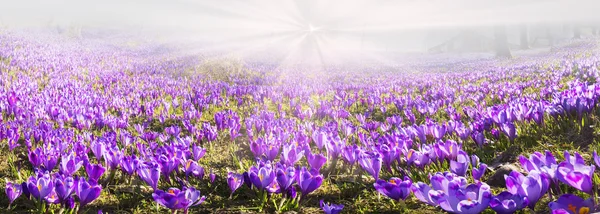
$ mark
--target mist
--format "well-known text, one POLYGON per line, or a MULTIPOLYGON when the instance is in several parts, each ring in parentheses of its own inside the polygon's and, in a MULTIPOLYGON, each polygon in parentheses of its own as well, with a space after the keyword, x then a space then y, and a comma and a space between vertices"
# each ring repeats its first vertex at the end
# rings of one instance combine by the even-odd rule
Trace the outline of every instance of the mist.
MULTIPOLYGON (((518 44, 518 26, 527 26, 530 42, 547 34, 549 28, 558 33, 557 39, 570 37, 567 29, 581 28, 584 35, 593 33, 600 24, 600 16, 596 15, 600 8, 600 2, 592 0, 561 0, 543 1, 539 0, 481 1, 467 0, 445 1, 441 0, 421 1, 363 0, 349 1, 333 0, 329 1, 313 0, 248 1, 236 0, 200 1, 179 0, 169 1, 146 0, 116 1, 87 1, 65 0, 50 1, 36 0, 4 2, 0 10, 0 26, 9 29, 47 29, 62 32, 74 28, 80 30, 103 30, 114 33, 121 33, 151 40, 155 42, 183 46, 187 53, 200 53, 217 52, 249 57, 266 56, 283 62, 342 62, 351 57, 375 58, 395 53, 423 53, 446 51, 438 47, 463 32, 475 32, 481 38, 493 38, 494 26, 503 26, 507 27, 508 43, 518 44)), ((468 52, 458 47, 459 52, 468 52)), ((486 51, 483 47, 476 51, 486 51)))

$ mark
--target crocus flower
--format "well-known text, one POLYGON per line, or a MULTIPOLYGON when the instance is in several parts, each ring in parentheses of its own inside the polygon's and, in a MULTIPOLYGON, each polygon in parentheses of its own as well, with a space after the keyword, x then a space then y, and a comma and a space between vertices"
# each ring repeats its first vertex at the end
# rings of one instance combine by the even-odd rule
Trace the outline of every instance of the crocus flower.
POLYGON ((538 200, 546 193, 549 187, 549 180, 546 175, 535 170, 529 172, 528 176, 525 176, 520 173, 516 171, 512 171, 509 175, 505 175, 506 185, 508 191, 512 194, 516 194, 527 197, 529 201, 528 207, 533 209, 538 200))
POLYGON ((169 209, 174 210, 183 209, 187 207, 188 203, 185 196, 185 192, 183 192, 180 190, 176 188, 169 188, 167 192, 165 192, 161 190, 156 190, 152 195, 153 199, 159 204, 169 209))
POLYGON ((206 153, 206 149, 199 146, 193 146, 192 153, 193 158, 196 162, 197 161, 203 157, 206 153))
POLYGON ((173 157, 168 157, 165 155, 161 155, 158 159, 157 161, 160 167, 161 174, 162 174, 165 179, 167 179, 168 183, 170 180, 170 175, 173 171, 177 169, 178 163, 173 157))
POLYGON ((418 199, 423 202, 433 206, 437 206, 439 202, 437 202, 440 197, 446 197, 444 196, 448 191, 448 184, 452 182, 458 184, 462 188, 467 187, 467 181, 464 177, 456 176, 455 174, 448 172, 443 173, 437 173, 430 176, 431 186, 428 185, 422 182, 417 182, 412 185, 411 190, 418 199))
POLYGON ((323 176, 319 174, 320 173, 316 170, 312 169, 313 170, 307 170, 306 167, 302 167, 299 171, 298 173, 297 182, 299 185, 303 196, 304 196, 310 193, 320 187, 323 180, 323 176))
POLYGON ((320 206, 324 212, 326 214, 337 214, 341 212, 343 210, 344 206, 343 204, 338 204, 340 205, 325 203, 324 200, 320 200, 320 206))
POLYGON ((411 187, 411 190, 414 194, 417 199, 424 203, 428 204, 432 206, 437 206, 436 202, 431 196, 438 193, 436 190, 432 191, 431 187, 428 185, 422 182, 416 182, 418 183, 414 183, 411 187))
POLYGON ((251 167, 248 173, 249 175, 250 180, 255 187, 260 190, 265 188, 271 184, 274 181, 275 177, 274 173, 270 165, 265 165, 265 166, 258 168, 254 166, 251 167))
POLYGON ((211 168, 209 175, 209 177, 210 183, 214 183, 215 179, 216 179, 216 174, 212 172, 212 170, 211 168))
POLYGON ((122 160, 120 164, 122 170, 126 173, 131 176, 132 175, 136 172, 137 169, 139 164, 139 159, 134 155, 130 155, 132 156, 125 156, 122 160))
POLYGON ((380 193, 385 195, 390 198, 397 201, 401 200, 405 200, 410 194, 410 189, 412 182, 409 177, 405 176, 404 180, 394 177, 390 178, 389 182, 379 179, 374 184, 375 189, 380 193))
POLYGON ((276 180, 279 185, 281 189, 286 190, 291 187, 291 186, 294 182, 296 179, 296 170, 292 167, 291 166, 286 168, 283 166, 281 167, 277 167, 276 170, 276 180))
POLYGON ((100 164, 92 164, 88 162, 84 164, 85 168, 86 171, 89 178, 89 181, 92 182, 97 183, 104 173, 106 169, 100 164))
POLYGON ((471 184, 464 188, 461 188, 461 184, 454 181, 450 181, 452 182, 447 183, 446 191, 441 197, 433 195, 432 198, 436 199, 441 208, 449 212, 454 213, 467 213, 471 214, 480 213, 488 207, 491 200, 491 193, 490 188, 487 184, 483 183, 471 184))
POLYGON ((392 170, 391 165, 397 158, 399 154, 396 149, 390 148, 389 146, 385 145, 380 145, 378 149, 378 150, 382 157, 382 160, 383 164, 388 171, 391 172, 392 170))
POLYGON ((289 144, 283 146, 281 157, 281 161, 287 165, 293 166, 293 165, 303 157, 303 153, 304 151, 297 148, 296 144, 289 144))
POLYGON ((45 158, 41 159, 43 160, 44 169, 48 171, 52 171, 53 169, 57 164, 59 155, 58 155, 53 152, 50 152, 45 155, 45 158))
POLYGON ((110 168, 112 170, 116 169, 120 164, 123 158, 123 152, 121 151, 117 148, 111 148, 113 149, 109 149, 105 150, 103 155, 104 159, 106 162, 106 166, 110 168))
POLYGON ((593 192, 593 177, 595 166, 593 165, 589 165, 581 164, 577 163, 574 165, 566 161, 563 162, 558 165, 557 178, 562 182, 574 187, 579 190, 587 193, 591 195, 593 192))
POLYGON ((60 203, 60 199, 57 195, 55 191, 53 191, 55 190, 51 191, 51 193, 47 195, 44 199, 45 200, 49 203, 52 204, 56 204, 60 203))
POLYGON ((66 156, 63 156, 61 160, 61 164, 59 165, 59 169, 62 174, 67 175, 72 175, 79 170, 82 165, 83 165, 83 161, 72 154, 70 154, 66 156))
POLYGON ((357 159, 360 154, 360 150, 356 144, 352 146, 346 146, 342 151, 342 156, 343 158, 348 164, 353 165, 356 163, 357 159))
POLYGON ((462 151, 461 150, 458 154, 456 162, 455 160, 451 160, 450 163, 450 171, 460 176, 464 176, 465 175, 467 170, 470 163, 469 157, 466 152, 462 151))
POLYGON ((157 164, 150 163, 147 163, 140 165, 137 171, 137 173, 142 180, 143 180, 154 189, 156 190, 160 177, 160 170, 157 164))
POLYGON ((55 185, 55 190, 56 194, 60 200, 64 201, 65 200, 69 197, 74 190, 75 186, 75 180, 71 177, 67 177, 63 178, 59 176, 54 179, 55 185))
POLYGON ((517 135, 516 130, 516 128, 514 124, 510 122, 506 122, 508 123, 503 123, 500 127, 501 131, 503 131, 507 136, 511 142, 513 142, 517 135))
POLYGON ((17 198, 21 195, 23 191, 22 186, 21 184, 15 184, 9 181, 7 181, 5 189, 5 192, 9 200, 9 204, 12 204, 16 198, 17 198))
POLYGON ((92 151, 98 162, 100 162, 101 158, 102 158, 105 151, 105 147, 104 142, 100 140, 95 140, 97 141, 93 141, 90 145, 92 151))
POLYGON ((505 191, 495 196, 494 196, 490 202, 490 207, 496 212, 500 214, 511 214, 526 207, 528 205, 528 201, 527 197, 505 191))
POLYGON ((382 159, 380 154, 379 153, 371 152, 364 152, 361 156, 359 160, 361 167, 377 180, 378 178, 379 180, 379 175, 382 165, 382 159))
POLYGON ((592 198, 585 200, 578 196, 570 194, 564 194, 559 197, 556 202, 550 202, 548 205, 552 211, 553 214, 577 214, 592 213, 595 211, 594 207, 594 203, 592 198))
POLYGON ((205 201, 205 196, 200 196, 200 192, 194 188, 184 188, 183 191, 176 188, 169 188, 167 192, 160 190, 156 190, 152 195, 154 200, 159 204, 167 208, 172 210, 183 209, 187 211, 190 207, 198 205, 205 201))
POLYGON ((600 167, 600 156, 598 156, 596 151, 594 151, 593 154, 594 163, 595 163, 597 167, 600 167))
POLYGON ((556 183, 558 180, 556 176, 558 165, 553 155, 550 151, 545 151, 545 155, 539 152, 535 152, 534 154, 530 155, 529 159, 523 156, 519 156, 519 161, 525 170, 530 171, 536 170, 547 175, 550 179, 552 183, 556 183))
POLYGON ((324 155, 320 154, 313 155, 313 154, 309 152, 307 156, 307 161, 312 169, 320 170, 323 165, 327 162, 327 158, 324 155))
POLYGON ((199 205, 200 204, 204 202, 206 198, 205 196, 201 196, 201 192, 192 187, 188 187, 190 188, 184 188, 185 198, 187 201, 187 206, 183 209, 187 211, 190 207, 199 205))
POLYGON ((89 183, 82 177, 80 177, 76 182, 76 186, 75 190, 78 197, 79 198, 80 206, 83 207, 97 199, 100 195, 103 188, 99 185, 95 185, 94 181, 89 183))
POLYGON ((473 167, 472 172, 472 176, 474 180, 480 180, 483 175, 484 175, 487 168, 487 165, 483 163, 482 163, 477 167, 473 167))
POLYGON ((242 174, 235 173, 231 172, 229 172, 228 175, 227 182, 232 194, 240 187, 244 184, 243 183, 244 179, 242 174))
POLYGON ((27 185, 28 192, 35 198, 38 200, 40 200, 50 194, 54 188, 54 184, 52 180, 48 174, 44 174, 37 178, 33 177, 33 176, 29 178, 27 185))

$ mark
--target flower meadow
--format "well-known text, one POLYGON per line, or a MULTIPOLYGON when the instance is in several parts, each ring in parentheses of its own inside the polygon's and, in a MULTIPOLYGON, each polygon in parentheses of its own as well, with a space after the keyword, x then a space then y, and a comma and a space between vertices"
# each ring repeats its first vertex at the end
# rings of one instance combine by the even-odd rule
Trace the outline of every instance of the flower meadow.
POLYGON ((583 214, 598 211, 598 193, 600 158, 595 151, 600 148, 599 110, 600 88, 598 67, 600 61, 595 40, 584 40, 561 46, 551 52, 508 60, 487 60, 437 61, 435 67, 425 62, 406 68, 379 67, 355 69, 341 66, 326 68, 322 73, 300 68, 279 69, 271 63, 245 63, 241 66, 222 65, 218 78, 205 72, 207 66, 196 57, 175 57, 177 50, 151 44, 126 45, 127 41, 65 38, 57 35, 29 34, 3 31, 0 35, 0 138, 1 146, 0 168, 5 196, 0 197, 1 213, 265 213, 289 212, 310 213, 562 213, 583 214))

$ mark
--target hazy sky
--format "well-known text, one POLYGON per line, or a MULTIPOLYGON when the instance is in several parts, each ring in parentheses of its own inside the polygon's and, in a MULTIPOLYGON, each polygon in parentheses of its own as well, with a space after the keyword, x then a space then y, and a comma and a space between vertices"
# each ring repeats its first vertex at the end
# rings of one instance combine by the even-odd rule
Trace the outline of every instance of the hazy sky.
POLYGON ((197 42, 210 47, 243 51, 276 47, 279 52, 302 52, 308 50, 318 50, 317 55, 338 54, 339 50, 361 50, 374 47, 413 50, 422 50, 427 33, 439 29, 452 29, 468 26, 488 26, 496 24, 514 25, 524 23, 530 24, 549 23, 600 23, 600 0, 329 0, 168 0, 110 0, 102 1, 80 0, 5 0, 0 8, 0 25, 8 28, 62 26, 83 26, 87 28, 107 28, 135 32, 139 32, 168 41, 187 42, 197 42))

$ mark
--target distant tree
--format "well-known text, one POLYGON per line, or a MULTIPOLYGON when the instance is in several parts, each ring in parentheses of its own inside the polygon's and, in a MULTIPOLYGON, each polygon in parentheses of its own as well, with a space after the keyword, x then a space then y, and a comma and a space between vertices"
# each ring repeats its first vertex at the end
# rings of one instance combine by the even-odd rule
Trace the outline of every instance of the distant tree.
POLYGON ((529 49, 529 41, 528 26, 524 24, 519 27, 520 29, 520 45, 521 49, 529 49))
POLYGON ((495 44, 496 56, 498 57, 502 57, 511 58, 512 56, 510 50, 508 46, 508 40, 505 26, 496 26, 494 27, 495 35, 495 44))

